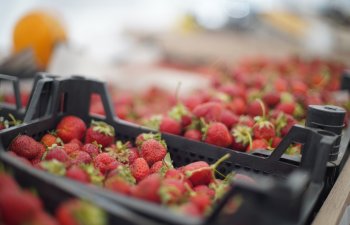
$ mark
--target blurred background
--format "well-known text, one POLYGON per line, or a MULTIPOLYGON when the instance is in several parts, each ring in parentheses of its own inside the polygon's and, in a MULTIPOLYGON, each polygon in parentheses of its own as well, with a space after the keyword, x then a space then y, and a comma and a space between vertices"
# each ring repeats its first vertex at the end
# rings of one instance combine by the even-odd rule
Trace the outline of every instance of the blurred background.
POLYGON ((137 92, 153 86, 161 87, 175 94, 178 83, 181 82, 181 94, 185 94, 197 87, 205 87, 209 82, 199 68, 225 63, 233 67, 236 63, 255 58, 281 59, 296 55, 303 58, 331 60, 348 65, 350 53, 350 2, 346 0, 312 0, 308 1, 296 0, 283 1, 273 0, 264 1, 252 0, 196 0, 180 1, 142 0, 116 1, 110 0, 94 1, 76 0, 46 1, 42 0, 12 1, 0 0, 2 12, 0 16, 0 72, 24 78, 30 78, 38 71, 44 71, 62 76, 76 74, 107 80, 115 87, 137 92))

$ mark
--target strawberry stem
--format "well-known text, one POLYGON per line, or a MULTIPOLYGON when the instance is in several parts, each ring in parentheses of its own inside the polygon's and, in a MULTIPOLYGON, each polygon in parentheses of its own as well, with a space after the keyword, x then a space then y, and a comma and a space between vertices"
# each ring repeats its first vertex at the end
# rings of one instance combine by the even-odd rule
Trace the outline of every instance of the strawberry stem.
POLYGON ((228 153, 223 156, 213 164, 210 166, 211 168, 215 169, 224 161, 228 159, 231 155, 228 153))
POLYGON ((262 113, 264 114, 262 116, 265 120, 266 118, 266 111, 265 106, 262 100, 260 99, 256 99, 259 103, 262 109, 262 113))
POLYGON ((249 148, 251 151, 252 147, 252 139, 251 134, 247 132, 248 133, 246 133, 249 140, 249 148))

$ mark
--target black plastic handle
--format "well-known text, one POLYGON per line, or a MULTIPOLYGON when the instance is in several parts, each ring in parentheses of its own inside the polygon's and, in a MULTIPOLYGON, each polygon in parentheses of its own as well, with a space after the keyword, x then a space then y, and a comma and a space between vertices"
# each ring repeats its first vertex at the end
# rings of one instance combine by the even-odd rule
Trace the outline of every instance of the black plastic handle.
POLYGON ((0 82, 3 81, 11 82, 13 86, 13 92, 15 96, 16 108, 18 111, 21 110, 22 106, 21 98, 20 93, 19 81, 17 77, 1 74, 0 75, 0 82))
POLYGON ((63 107, 65 112, 79 116, 87 122, 89 117, 90 99, 92 94, 96 94, 100 95, 104 109, 106 117, 107 122, 112 122, 115 118, 114 110, 112 106, 110 98, 108 93, 107 88, 105 83, 100 81, 89 79, 79 76, 73 76, 69 78, 55 79, 56 87, 53 106, 54 108, 53 112, 52 112, 54 116, 61 111, 62 103, 63 100, 63 107))

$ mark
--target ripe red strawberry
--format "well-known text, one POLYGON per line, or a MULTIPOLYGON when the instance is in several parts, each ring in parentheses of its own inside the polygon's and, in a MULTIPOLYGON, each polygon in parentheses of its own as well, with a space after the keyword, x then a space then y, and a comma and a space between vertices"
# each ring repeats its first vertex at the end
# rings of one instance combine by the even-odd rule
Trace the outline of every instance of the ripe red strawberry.
POLYGON ((274 87, 276 91, 277 90, 279 92, 283 92, 288 90, 288 82, 283 78, 277 78, 274 83, 274 87))
POLYGON ((0 171, 0 192, 2 192, 6 190, 18 191, 19 189, 19 187, 16 182, 12 177, 7 174, 0 171))
POLYGON ((298 96, 299 94, 299 96, 303 96, 307 95, 308 89, 308 87, 303 81, 299 80, 294 80, 294 82, 293 80, 291 84, 292 92, 292 93, 298 96))
POLYGON ((187 215, 195 217, 201 217, 202 215, 200 211, 197 206, 193 203, 192 202, 188 202, 184 204, 183 204, 178 208, 179 212, 181 212, 187 215))
POLYGON ((140 156, 144 158, 150 167, 151 166, 155 163, 155 162, 163 160, 167 152, 167 150, 164 142, 160 142, 156 140, 152 139, 151 139, 143 142, 140 149, 140 156))
POLYGON ((175 120, 180 122, 181 128, 184 127, 188 126, 191 122, 192 118, 191 119, 192 115, 186 106, 181 103, 178 103, 178 104, 171 108, 168 114, 169 117, 175 120))
POLYGON ((252 101, 248 106, 247 112, 249 116, 254 117, 258 116, 262 116, 266 115, 267 112, 266 111, 267 107, 266 106, 260 99, 255 99, 257 100, 252 101))
POLYGON ((40 142, 46 146, 46 147, 50 147, 55 144, 58 145, 62 145, 62 140, 56 136, 50 133, 45 134, 41 139, 40 142))
POLYGON ((233 149, 237 151, 246 151, 246 150, 248 146, 252 141, 252 128, 249 127, 244 125, 238 125, 234 127, 231 132, 233 137, 232 148, 233 149))
POLYGON ((230 157, 230 155, 226 154, 218 160, 218 161, 211 165, 204 161, 199 161, 191 163, 187 165, 182 168, 182 172, 184 173, 186 178, 193 184, 193 186, 203 185, 207 185, 215 179, 214 171, 223 161, 230 157))
POLYGON ((144 179, 139 182, 137 186, 135 186, 132 190, 132 196, 136 197, 137 198, 153 202, 158 203, 162 202, 159 193, 159 189, 161 185, 161 181, 162 179, 160 175, 156 173, 148 176, 144 179))
POLYGON ((88 164, 92 162, 92 160, 91 156, 87 153, 83 151, 74 151, 69 154, 70 159, 70 163, 73 164, 79 165, 82 164, 88 164))
POLYGON ((93 158, 97 156, 101 151, 100 146, 96 143, 88 143, 84 145, 83 146, 81 149, 82 151, 86 152, 93 158))
POLYGON ((161 198, 162 203, 165 204, 173 204, 177 203, 181 201, 186 192, 185 184, 183 181, 176 179, 169 178, 165 178, 162 182, 161 186, 159 190, 159 194, 161 198))
POLYGON ((221 117, 220 122, 221 122, 226 125, 228 129, 232 129, 231 128, 238 123, 239 119, 239 117, 231 112, 232 111, 227 110, 223 110, 221 114, 221 117))
POLYGON ((129 141, 123 144, 121 141, 117 141, 115 145, 114 144, 107 148, 105 150, 110 153, 113 157, 117 159, 118 162, 125 164, 131 164, 135 159, 139 157, 138 151, 137 149, 132 147, 129 141))
POLYGON ((280 101, 280 94, 276 92, 267 92, 269 93, 265 93, 262 99, 266 105, 270 107, 271 108, 276 106, 280 101))
POLYGON ((161 169, 163 166, 163 161, 158 161, 154 163, 150 169, 150 174, 154 173, 158 173, 161 169))
POLYGON ((171 178, 180 180, 184 180, 185 177, 183 173, 182 174, 182 169, 176 169, 172 168, 172 169, 167 170, 167 172, 166 172, 164 177, 167 178, 171 178))
POLYGON ((195 116, 198 118, 204 118, 206 122, 220 121, 222 111, 224 109, 222 104, 217 102, 207 102, 209 103, 204 103, 199 105, 194 108, 192 112, 194 116, 195 116))
POLYGON ((280 137, 275 137, 272 139, 271 146, 272 148, 276 148, 280 143, 282 140, 280 137))
POLYGON ((249 116, 240 116, 239 119, 238 124, 240 125, 244 125, 252 128, 253 127, 255 123, 253 118, 249 116))
POLYGON ((75 138, 81 141, 84 136, 86 130, 86 126, 83 120, 75 116, 66 116, 61 120, 57 126, 56 131, 57 129, 57 136, 60 137, 63 142, 66 143, 70 142, 71 140, 75 138))
POLYGON ((90 127, 88 128, 86 132, 85 143, 90 143, 97 142, 97 143, 102 145, 102 147, 106 147, 110 145, 114 142, 115 137, 115 132, 113 127, 104 122, 100 121, 98 122, 93 120, 90 127))
POLYGON ((227 105, 228 109, 234 113, 234 114, 239 115, 245 114, 247 109, 247 105, 243 98, 239 98, 241 97, 237 97, 233 99, 232 102, 227 105))
POLYGON ((114 170, 115 169, 120 165, 115 158, 113 158, 110 154, 106 153, 101 153, 95 157, 93 161, 95 168, 99 170, 102 174, 106 174, 110 171, 114 170))
POLYGON ((276 106, 276 110, 283 112, 290 115, 293 115, 294 111, 295 111, 296 105, 294 102, 289 102, 283 103, 284 102, 280 103, 276 106))
POLYGON ((64 225, 73 225, 94 224, 107 224, 107 218, 105 213, 99 208, 87 202, 82 201, 77 199, 73 199, 66 201, 59 206, 56 210, 55 214, 59 224, 64 225))
POLYGON ((70 159, 69 158, 67 154, 63 149, 63 147, 57 146, 55 147, 54 147, 48 151, 45 157, 45 160, 51 160, 55 159, 61 162, 66 162, 70 159))
POLYGON ((268 144, 266 140, 264 139, 255 139, 254 141, 253 139, 252 145, 248 146, 248 151, 251 151, 259 149, 266 149, 268 148, 268 144))
POLYGON ((197 129, 190 129, 186 131, 184 135, 184 137, 185 137, 192 140, 201 141, 202 139, 202 135, 201 131, 200 131, 197 129))
POLYGON ((31 163, 34 165, 39 163, 42 159, 42 158, 44 155, 46 151, 46 149, 43 144, 42 144, 38 142, 37 143, 37 148, 39 149, 39 153, 35 158, 31 160, 31 163))
POLYGON ((297 122, 293 117, 293 116, 286 114, 282 112, 275 111, 271 116, 273 122, 276 128, 276 131, 277 135, 283 137, 288 133, 292 126, 296 124, 297 122))
POLYGON ((88 173, 78 166, 77 165, 73 165, 68 169, 66 173, 66 177, 67 177, 74 180, 78 181, 82 183, 86 183, 86 184, 90 183, 90 177, 88 173))
POLYGON ((159 125, 159 131, 162 132, 168 133, 176 135, 180 135, 182 130, 181 123, 176 120, 171 118, 167 116, 163 116, 159 125))
POLYGON ((264 139, 268 141, 269 140, 274 137, 275 137, 276 133, 275 132, 275 128, 273 124, 265 119, 265 118, 260 117, 256 117, 256 122, 254 126, 253 127, 253 137, 256 139, 264 139))
POLYGON ((126 195, 130 195, 132 187, 135 185, 136 181, 134 177, 133 177, 129 168, 124 166, 119 166, 119 167, 111 172, 108 176, 104 182, 104 187, 112 191, 121 193, 126 195))
POLYGON ((138 158, 131 164, 130 169, 132 174, 136 180, 138 183, 150 174, 150 170, 149 166, 147 162, 144 158, 138 158))
POLYGON ((215 197, 215 191, 207 186, 208 185, 199 185, 195 187, 194 186, 193 191, 197 194, 202 194, 206 195, 212 199, 215 197))
POLYGON ((74 143, 77 144, 81 149, 83 147, 83 143, 79 140, 75 138, 73 139, 68 143, 74 143))
POLYGON ((192 95, 190 96, 189 96, 185 99, 183 100, 184 104, 188 109, 192 111, 193 109, 202 103, 203 103, 203 98, 201 96, 197 95, 192 95))
POLYGON ((42 204, 39 199, 29 192, 25 191, 17 191, 8 189, 0 193, 0 209, 1 221, 5 224, 13 225, 17 225, 24 224, 32 219, 34 215, 42 210, 42 204))
POLYGON ((63 145, 63 150, 68 154, 70 154, 77 151, 80 151, 80 146, 78 144, 74 143, 68 143, 63 145))
POLYGON ((31 160, 37 157, 41 152, 41 150, 36 141, 32 138, 26 135, 20 135, 13 139, 9 146, 9 151, 13 151, 15 153, 19 156, 23 157, 29 160, 31 160))
POLYGON ((142 133, 140 134, 139 134, 136 138, 135 142, 136 146, 140 148, 144 141, 152 139, 154 139, 158 141, 161 141, 161 137, 160 133, 155 134, 153 133, 142 133))
POLYGON ((210 123, 205 129, 204 127, 203 141, 210 144, 216 145, 222 147, 226 147, 232 144, 232 137, 229 131, 226 126, 222 123, 218 122, 212 122, 214 123, 210 123))
POLYGON ((204 214, 208 208, 210 208, 212 202, 211 197, 203 193, 199 193, 201 194, 195 194, 191 196, 190 195, 189 201, 195 205, 196 205, 200 213, 200 214, 204 214))

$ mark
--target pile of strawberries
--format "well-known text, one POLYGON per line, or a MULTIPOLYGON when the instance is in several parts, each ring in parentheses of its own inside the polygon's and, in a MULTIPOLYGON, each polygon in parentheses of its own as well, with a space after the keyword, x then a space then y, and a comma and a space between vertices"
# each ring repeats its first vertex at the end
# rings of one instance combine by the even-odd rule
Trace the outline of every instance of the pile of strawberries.
MULTIPOLYGON (((296 57, 292 57, 281 60, 274 60, 266 58, 244 59, 232 68, 222 65, 197 69, 208 76, 211 81, 211 88, 195 90, 191 96, 176 100, 173 95, 162 92, 154 92, 151 97, 157 100, 157 109, 153 109, 153 105, 148 106, 146 112, 134 110, 144 104, 142 98, 134 98, 130 95, 113 96, 116 113, 120 118, 146 126, 159 131, 183 136, 187 138, 237 150, 249 152, 260 148, 273 150, 294 124, 304 124, 307 106, 311 104, 321 105, 325 104, 338 105, 350 110, 350 103, 349 98, 338 98, 336 92, 339 88, 340 76, 344 68, 342 64, 330 61, 314 60, 307 60, 296 57), (161 97, 156 93, 162 93, 161 97), (168 108, 172 104, 172 108, 168 108)), ((298 154, 300 150, 299 146, 291 146, 286 153, 293 154, 298 154)), ((153 92, 148 92, 148 96, 153 92)))
POLYGON ((128 142, 115 141, 115 132, 113 127, 101 121, 92 121, 88 128, 80 118, 73 116, 65 116, 58 124, 55 132, 45 134, 39 142, 26 135, 20 135, 13 139, 8 148, 11 154, 32 165, 36 168, 61 176, 67 177, 83 183, 102 186, 112 191, 137 198, 171 207, 178 211, 195 216, 202 216, 209 212, 217 200, 221 198, 228 188, 233 179, 239 179, 250 182, 254 182, 252 179, 241 174, 235 174, 231 173, 222 180, 215 178, 216 167, 223 161, 227 159, 230 155, 225 155, 212 166, 203 161, 194 162, 179 168, 174 168, 166 144, 159 134, 145 133, 139 135, 134 143, 128 142))
POLYGON ((76 199, 72 199, 62 203, 58 206, 55 213, 55 217, 53 217, 45 211, 43 203, 39 197, 38 197, 32 192, 28 190, 22 190, 13 178, 9 175, 3 172, 0 172, 0 224, 13 225, 21 225, 25 224, 32 225, 71 225, 75 224, 84 225, 103 225, 107 224, 107 219, 104 211, 87 202, 76 199))

